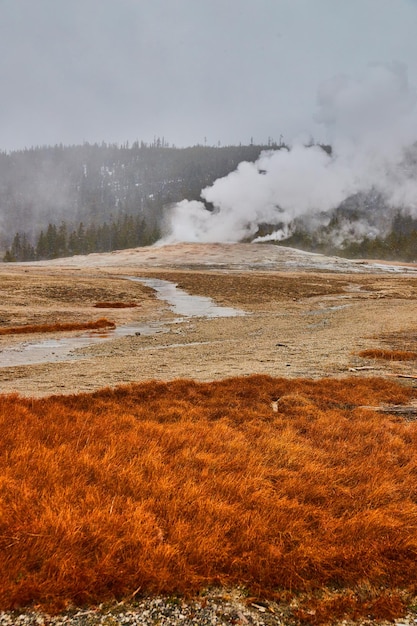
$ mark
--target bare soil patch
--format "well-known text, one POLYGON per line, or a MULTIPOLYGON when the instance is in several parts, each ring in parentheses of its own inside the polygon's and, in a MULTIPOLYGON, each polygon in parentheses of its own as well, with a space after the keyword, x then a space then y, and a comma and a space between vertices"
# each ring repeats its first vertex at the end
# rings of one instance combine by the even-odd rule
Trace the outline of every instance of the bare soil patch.
MULTIPOLYGON (((417 296, 417 275, 415 266, 394 266, 334 259, 283 248, 250 244, 191 244, 157 248, 148 248, 29 264, 0 264, 0 328, 25 324, 80 323, 99 318, 96 302, 114 302, 138 305, 114 308, 107 316, 118 325, 163 322, 163 332, 117 338, 77 350, 75 360, 8 367, 1 353, 10 348, 21 350, 22 337, 0 336, 0 392, 13 392, 33 396, 88 391, 127 382, 160 379, 190 378, 205 381, 255 373, 291 377, 311 377, 355 375, 412 376, 417 374, 414 361, 385 361, 358 357, 359 352, 369 349, 417 350, 415 319, 417 296), (178 317, 149 287, 127 280, 125 276, 154 277, 172 281, 191 294, 211 297, 216 304, 243 309, 246 316, 210 319, 178 317)), ((45 340, 45 334, 24 336, 26 342, 45 340)))

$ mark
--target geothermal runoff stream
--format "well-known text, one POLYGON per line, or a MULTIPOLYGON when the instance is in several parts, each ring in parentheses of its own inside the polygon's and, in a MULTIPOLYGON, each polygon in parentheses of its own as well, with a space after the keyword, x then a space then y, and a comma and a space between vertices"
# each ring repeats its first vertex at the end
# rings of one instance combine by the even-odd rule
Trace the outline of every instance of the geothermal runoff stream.
MULTIPOLYGON (((88 346, 105 341, 126 336, 139 335, 151 335, 162 332, 167 332, 167 324, 159 322, 154 324, 144 325, 124 325, 113 330, 97 331, 90 331, 74 337, 68 337, 57 339, 49 339, 38 342, 22 342, 12 347, 0 351, 0 367, 5 367, 71 360, 81 358, 74 351, 88 346)), ((182 321, 191 317, 203 317, 208 318, 237 316, 246 314, 243 311, 229 307, 218 306, 208 297, 194 296, 179 288, 172 282, 160 279, 131 277, 125 276, 127 280, 139 282, 155 290, 157 298, 167 302, 171 311, 181 317, 174 321, 182 321)))

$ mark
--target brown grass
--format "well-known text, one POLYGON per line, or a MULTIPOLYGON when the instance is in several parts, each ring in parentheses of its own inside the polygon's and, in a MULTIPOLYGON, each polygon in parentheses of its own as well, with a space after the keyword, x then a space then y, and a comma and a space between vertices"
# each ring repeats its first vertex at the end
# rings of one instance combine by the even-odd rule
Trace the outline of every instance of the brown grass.
POLYGON ((137 303, 133 302, 98 302, 93 306, 96 308, 131 308, 140 306, 137 303))
POLYGON ((382 379, 285 380, 260 375, 206 383, 183 380, 137 384, 80 395, 27 399, 14 395, 0 396, 0 609, 39 605, 49 610, 129 597, 139 588, 141 593, 190 594, 211 585, 241 585, 257 597, 288 599, 298 595, 297 619, 322 624, 332 616, 343 618, 373 614, 380 619, 403 615, 408 595, 417 592, 417 424, 359 407, 365 405, 407 404, 417 391, 382 379), (270 407, 278 399, 278 411, 270 407))
POLYGON ((115 323, 104 318, 94 321, 75 323, 77 322, 63 323, 43 324, 33 325, 29 324, 20 326, 13 326, 4 328, 0 328, 0 335, 18 334, 41 333, 78 330, 95 330, 107 328, 115 328, 115 323))
POLYGON ((397 361, 406 361, 413 360, 417 359, 417 352, 412 351, 396 350, 372 349, 367 349, 359 352, 359 356, 364 358, 373 359, 379 359, 397 361))

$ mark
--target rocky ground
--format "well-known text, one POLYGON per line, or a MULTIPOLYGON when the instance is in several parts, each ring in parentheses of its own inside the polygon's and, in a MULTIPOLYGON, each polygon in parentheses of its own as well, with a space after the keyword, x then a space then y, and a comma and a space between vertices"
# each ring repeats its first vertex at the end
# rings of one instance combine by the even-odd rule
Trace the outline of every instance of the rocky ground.
POLYGON ((288 626, 297 624, 291 617, 290 610, 273 602, 266 602, 247 597, 239 590, 215 589, 194 599, 185 600, 177 597, 142 598, 132 604, 121 602, 111 606, 99 606, 89 610, 73 610, 54 616, 48 616, 42 612, 16 613, 0 613, 0 626, 115 626, 119 625, 130 626, 207 626, 288 626))

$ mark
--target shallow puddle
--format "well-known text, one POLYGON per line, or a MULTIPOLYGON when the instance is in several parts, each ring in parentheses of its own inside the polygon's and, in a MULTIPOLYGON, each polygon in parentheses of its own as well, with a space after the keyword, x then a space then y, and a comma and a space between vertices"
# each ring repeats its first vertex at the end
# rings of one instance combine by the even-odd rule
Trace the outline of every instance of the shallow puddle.
POLYGON ((88 357, 81 357, 75 353, 76 350, 116 338, 138 334, 146 336, 168 331, 160 324, 156 325, 136 325, 122 326, 105 332, 101 331, 96 333, 93 331, 76 336, 51 339, 35 342, 23 342, 11 347, 0 350, 0 367, 6 367, 22 365, 28 365, 52 362, 58 362, 88 357))
MULTIPOLYGON (((11 347, 0 350, 0 367, 6 367, 65 361, 83 358, 76 354, 76 350, 116 338, 137 335, 148 336, 163 332, 168 332, 168 324, 160 323, 152 324, 131 324, 118 327, 112 330, 96 331, 90 331, 77 336, 47 339, 43 341, 33 342, 22 342, 11 347)), ((165 280, 133 277, 124 277, 127 279, 144 284, 155 290, 158 298, 167 302, 171 310, 182 318, 197 317, 209 318, 222 317, 229 317, 246 314, 242 311, 228 307, 217 306, 210 298, 190 295, 182 289, 178 289, 175 284, 165 280)))

